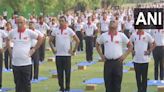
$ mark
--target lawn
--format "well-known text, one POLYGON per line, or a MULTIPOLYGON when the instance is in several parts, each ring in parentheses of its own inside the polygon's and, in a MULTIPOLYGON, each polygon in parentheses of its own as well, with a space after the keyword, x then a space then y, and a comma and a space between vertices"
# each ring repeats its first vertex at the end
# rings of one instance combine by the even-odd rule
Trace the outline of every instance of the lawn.
MULTIPOLYGON (((83 81, 91 78, 98 77, 102 77, 103 73, 102 74, 103 68, 103 62, 99 62, 89 67, 87 67, 87 70, 81 71, 82 70, 77 70, 73 72, 72 71, 71 82, 71 88, 76 89, 81 89, 85 90, 85 86, 87 85, 82 84, 83 81)), ((58 89, 58 83, 57 79, 51 77, 50 71, 56 69, 55 62, 45 62, 44 64, 40 65, 40 76, 50 77, 49 78, 49 79, 36 84, 32 84, 32 92, 56 92, 58 89)), ((131 71, 127 73, 124 73, 123 78, 122 87, 122 91, 120 92, 136 92, 136 83, 135 78, 134 71, 131 71)), ((3 73, 3 87, 5 87, 14 88, 13 75, 11 72, 9 73, 3 73)), ((81 61, 84 61, 85 59, 85 53, 83 52, 79 54, 76 54, 78 55, 72 57, 72 68, 77 69, 77 68, 76 64, 81 61)), ((153 61, 151 61, 149 67, 149 74, 148 78, 153 79, 153 69, 154 69, 153 65, 153 61)), ((98 85, 95 91, 84 91, 87 92, 104 92, 104 85, 98 85)), ((153 86, 149 87, 148 88, 148 92, 157 92, 157 90, 156 86, 152 87, 153 86)), ((48 51, 47 53, 46 51, 46 58, 52 56, 53 56, 52 52, 48 51)), ((96 51, 94 49, 94 57, 96 57, 98 56, 96 51)), ((129 56, 126 61, 128 61, 132 58, 129 56)), ((15 92, 13 91, 8 91, 11 92, 15 92)), ((129 67, 125 67, 123 68, 127 68, 129 67)))

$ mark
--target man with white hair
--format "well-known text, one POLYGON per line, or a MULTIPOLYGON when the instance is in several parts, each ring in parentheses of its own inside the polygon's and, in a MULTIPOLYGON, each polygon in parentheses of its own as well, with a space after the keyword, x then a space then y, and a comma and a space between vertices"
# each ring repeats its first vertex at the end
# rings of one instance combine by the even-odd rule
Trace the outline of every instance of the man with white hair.
MULTIPOLYGON (((35 51, 37 49, 38 49, 42 41, 42 38, 35 32, 31 30, 26 28, 26 24, 25 19, 23 16, 19 16, 17 21, 18 21, 17 29, 14 29, 11 33, 10 31, 9 36, 7 42, 8 43, 12 40, 14 44, 12 51, 12 62, 13 68, 14 80, 16 87, 16 92, 31 92, 31 80, 32 64, 31 57, 35 51), (38 41, 36 45, 31 49, 31 42, 33 39, 37 39, 38 41)), ((9 44, 9 51, 11 54, 11 49, 9 44)))

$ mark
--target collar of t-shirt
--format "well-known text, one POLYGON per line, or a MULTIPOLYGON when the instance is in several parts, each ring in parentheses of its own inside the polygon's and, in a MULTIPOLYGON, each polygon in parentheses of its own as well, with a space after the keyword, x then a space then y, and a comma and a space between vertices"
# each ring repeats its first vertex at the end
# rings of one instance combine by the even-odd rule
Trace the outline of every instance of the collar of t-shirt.
POLYGON ((114 35, 115 37, 118 33, 116 30, 113 34, 110 30, 108 33, 108 35, 112 36, 111 37, 111 41, 113 42, 114 35))
POLYGON ((137 35, 139 35, 139 41, 141 39, 141 35, 144 35, 144 31, 137 31, 137 35))
POLYGON ((11 31, 13 29, 6 29, 7 32, 11 31))
POLYGON ((137 31, 137 35, 144 35, 144 31, 137 31))
POLYGON ((43 25, 44 22, 39 22, 40 25, 43 25))
POLYGON ((89 20, 87 24, 90 26, 92 24, 91 20, 90 22, 89 20))
POLYGON ((27 29, 24 27, 20 29, 18 29, 18 32, 22 33, 27 29))
POLYGON ((65 25, 59 27, 60 31, 61 29, 61 35, 63 32, 67 27, 66 23, 65 25))

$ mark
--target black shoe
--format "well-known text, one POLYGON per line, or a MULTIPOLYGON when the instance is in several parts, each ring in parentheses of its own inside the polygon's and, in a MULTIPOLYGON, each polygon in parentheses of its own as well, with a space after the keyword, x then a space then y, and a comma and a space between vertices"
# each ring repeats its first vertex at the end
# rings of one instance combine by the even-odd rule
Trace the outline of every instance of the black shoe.
POLYGON ((64 92, 64 88, 60 88, 59 92, 64 92))
POLYGON ((70 89, 65 89, 65 92, 70 92, 70 89))

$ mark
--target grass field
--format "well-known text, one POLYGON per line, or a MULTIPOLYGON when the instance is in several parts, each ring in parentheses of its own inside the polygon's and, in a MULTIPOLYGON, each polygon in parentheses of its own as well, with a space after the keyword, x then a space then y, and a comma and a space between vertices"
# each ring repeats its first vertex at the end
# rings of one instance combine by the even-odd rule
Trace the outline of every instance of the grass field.
MULTIPOLYGON (((98 77, 102 77, 103 75, 102 70, 103 72, 103 62, 99 62, 89 67, 87 67, 87 70, 81 71, 79 70, 72 72, 71 81, 71 88, 76 89, 81 89, 85 90, 85 86, 87 85, 82 84, 83 81, 91 78, 98 77)), ((59 87, 58 88, 58 83, 57 79, 51 77, 50 71, 56 69, 55 64, 55 62, 45 62, 44 64, 40 65, 40 76, 50 77, 49 78, 49 79, 45 81, 43 81, 37 84, 32 84, 32 92, 55 92, 57 91, 59 87)), ((135 78, 134 71, 131 71, 127 73, 124 73, 123 78, 122 87, 122 91, 120 92, 135 92, 137 91, 135 78)), ((5 87, 14 88, 13 75, 12 73, 3 73, 3 87, 5 87)), ((76 63, 85 60, 85 54, 83 51, 82 53, 72 57, 72 68, 77 68, 76 63)), ((153 65, 153 61, 151 61, 149 67, 149 73, 148 78, 153 79, 153 69, 154 69, 153 65)), ((84 91, 87 92, 104 92, 105 90, 104 85, 98 85, 95 91, 84 91)), ((156 86, 150 87, 148 87, 148 92, 157 92, 157 90, 156 86)), ((48 51, 46 54, 46 58, 52 56, 53 56, 52 52, 48 51)), ((96 51, 94 49, 94 57, 98 56, 96 51)), ((131 60, 131 57, 129 56, 126 61, 131 60)), ((13 91, 8 91, 11 92, 15 92, 13 91)), ((129 67, 125 67, 123 68, 127 68, 129 67)))

